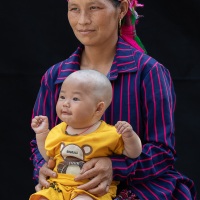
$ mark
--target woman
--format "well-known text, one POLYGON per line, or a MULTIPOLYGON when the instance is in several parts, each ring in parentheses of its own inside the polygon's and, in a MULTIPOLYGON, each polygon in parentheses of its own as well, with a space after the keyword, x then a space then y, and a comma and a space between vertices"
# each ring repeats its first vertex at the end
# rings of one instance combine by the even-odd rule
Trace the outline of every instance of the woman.
MULTIPOLYGON (((171 77, 169 71, 161 64, 151 57, 145 54, 141 44, 136 35, 134 26, 137 18, 136 7, 138 5, 136 1, 122 0, 68 0, 68 19, 75 35, 81 44, 73 54, 67 59, 51 67, 43 76, 40 89, 33 111, 33 117, 36 115, 47 115, 49 119, 50 127, 51 128, 60 122, 54 109, 63 80, 71 73, 77 70, 94 69, 103 73, 110 79, 113 89, 113 99, 111 104, 104 114, 103 118, 106 122, 114 125, 119 120, 123 120, 129 122, 132 126, 134 130, 141 138, 143 146, 142 154, 136 159, 130 159, 124 156, 112 156, 109 158, 96 158, 86 163, 83 167, 83 173, 76 178, 77 181, 87 178, 92 180, 78 188, 87 190, 91 193, 98 196, 105 194, 108 189, 112 179, 121 182, 121 186, 117 199, 196 199, 196 191, 193 181, 178 172, 174 168, 174 164, 176 157, 174 131, 174 120, 175 94, 171 77)), ((45 162, 39 152, 35 139, 31 143, 33 153, 32 158, 35 168, 34 173, 34 177, 37 181, 39 176, 39 183, 36 187, 36 190, 40 190, 41 186, 48 186, 47 177, 56 175, 45 162)))

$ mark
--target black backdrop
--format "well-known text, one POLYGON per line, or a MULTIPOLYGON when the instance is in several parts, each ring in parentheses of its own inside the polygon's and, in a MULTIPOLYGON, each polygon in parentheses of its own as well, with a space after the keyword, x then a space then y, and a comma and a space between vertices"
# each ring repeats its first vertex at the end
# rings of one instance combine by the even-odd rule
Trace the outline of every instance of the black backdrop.
MULTIPOLYGON (((1 122, 0 147, 1 151, 1 174, 0 178, 2 183, 0 188, 1 194, 1 199, 7 200, 8 199, 27 200, 30 193, 34 192, 34 187, 32 179, 32 164, 29 160, 30 153, 29 142, 34 136, 30 128, 30 122, 32 109, 39 87, 42 74, 52 65, 64 59, 74 51, 78 42, 74 37, 67 22, 67 5, 65 0, 38 0, 32 1, 20 0, 1 1, 0 12, 0 47, 1 51, 0 62, 0 92, 1 96, 0 100, 1 122)), ((197 29, 200 24, 200 1, 196 0, 168 1, 164 0, 160 1, 153 0, 149 1, 141 0, 140 2, 145 4, 144 8, 138 8, 139 14, 144 15, 137 26, 137 32, 144 44, 149 54, 165 65, 170 70, 174 83, 177 96, 177 104, 175 116, 176 126, 176 147, 178 155, 176 166, 180 171, 194 180, 199 191, 200 187, 200 164, 199 160, 200 120, 200 60, 199 41, 200 31, 197 29)))

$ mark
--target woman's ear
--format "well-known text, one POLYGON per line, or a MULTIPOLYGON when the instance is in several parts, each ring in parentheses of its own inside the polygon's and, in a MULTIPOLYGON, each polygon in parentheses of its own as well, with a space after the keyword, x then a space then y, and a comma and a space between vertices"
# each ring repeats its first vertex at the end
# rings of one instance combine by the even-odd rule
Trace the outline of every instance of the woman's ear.
POLYGON ((120 19, 122 20, 126 14, 128 10, 129 4, 128 6, 128 1, 126 0, 122 0, 120 4, 120 19))

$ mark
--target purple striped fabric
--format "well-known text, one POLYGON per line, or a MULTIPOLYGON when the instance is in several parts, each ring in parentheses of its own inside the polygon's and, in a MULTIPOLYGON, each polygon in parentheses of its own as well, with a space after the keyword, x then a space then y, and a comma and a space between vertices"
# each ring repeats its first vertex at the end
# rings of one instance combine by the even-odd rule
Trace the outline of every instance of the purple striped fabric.
MULTIPOLYGON (((169 71, 161 64, 149 56, 138 51, 130 46, 119 37, 116 54, 109 74, 108 75, 113 87, 113 100, 110 106, 106 111, 103 118, 106 122, 114 125, 119 120, 128 121, 141 139, 143 144, 143 150, 141 155, 136 159, 130 159, 122 155, 112 156, 113 172, 114 180, 121 180, 121 186, 128 188, 141 199, 146 199, 150 200, 159 199, 175 199, 179 200, 188 199, 196 199, 196 190, 193 181, 184 175, 179 173, 174 167, 174 163, 176 158, 174 131, 174 114, 176 99, 172 81, 169 71)), ((51 128, 60 122, 56 114, 55 107, 59 91, 63 80, 71 73, 80 69, 80 56, 83 48, 81 45, 69 58, 49 68, 41 80, 41 85, 33 111, 33 116, 38 115, 48 115, 51 128)), ((34 162, 34 180, 38 181, 38 170, 43 165, 44 161, 38 150, 35 139, 31 141, 32 154, 30 159, 34 162)))

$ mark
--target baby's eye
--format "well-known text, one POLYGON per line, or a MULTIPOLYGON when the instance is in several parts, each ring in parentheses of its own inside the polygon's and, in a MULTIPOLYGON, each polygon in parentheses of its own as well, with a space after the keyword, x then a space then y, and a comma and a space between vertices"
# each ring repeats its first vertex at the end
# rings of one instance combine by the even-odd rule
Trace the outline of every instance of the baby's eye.
POLYGON ((65 97, 61 95, 59 98, 61 99, 65 99, 65 97))
POLYGON ((74 96, 73 101, 79 101, 79 100, 76 96, 75 98, 74 96))

